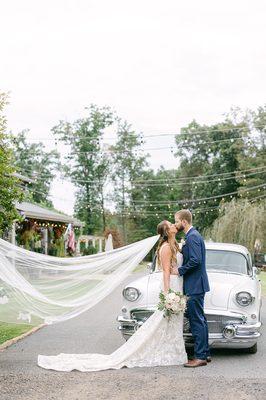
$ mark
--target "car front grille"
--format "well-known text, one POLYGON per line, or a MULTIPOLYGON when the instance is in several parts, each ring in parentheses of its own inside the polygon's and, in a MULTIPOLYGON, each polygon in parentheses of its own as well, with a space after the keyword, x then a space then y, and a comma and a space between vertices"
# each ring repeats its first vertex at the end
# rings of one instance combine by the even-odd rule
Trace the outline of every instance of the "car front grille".
POLYGON ((141 321, 145 322, 154 312, 153 310, 145 310, 139 309, 135 309, 131 311, 131 318, 137 320, 137 321, 141 321))
POLYGON ((238 317, 232 317, 221 315, 208 315, 207 313, 206 317, 208 322, 208 325, 209 333, 221 333, 226 325, 243 324, 243 319, 238 317))
MULTIPOLYGON (((226 325, 235 324, 243 324, 243 319, 239 317, 231 317, 223 315, 216 315, 206 314, 206 318, 208 322, 208 325, 209 333, 221 333, 226 325)), ((138 322, 141 321, 145 322, 153 313, 154 311, 153 310, 137 309, 133 309, 131 312, 131 318, 137 320, 138 322)), ((189 322, 187 318, 184 318, 184 333, 189 333, 190 329, 189 322)))

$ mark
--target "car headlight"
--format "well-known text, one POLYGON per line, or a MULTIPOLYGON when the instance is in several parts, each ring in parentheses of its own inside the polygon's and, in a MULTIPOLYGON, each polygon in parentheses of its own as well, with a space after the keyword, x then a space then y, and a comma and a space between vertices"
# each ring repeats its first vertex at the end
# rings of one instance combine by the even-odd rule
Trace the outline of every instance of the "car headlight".
POLYGON ((253 299, 252 295, 248 292, 240 292, 236 294, 236 299, 237 303, 241 306, 248 306, 252 303, 253 299))
POLYGON ((139 298, 140 294, 141 294, 139 290, 133 287, 128 287, 123 290, 123 295, 126 300, 131 301, 135 301, 139 298))

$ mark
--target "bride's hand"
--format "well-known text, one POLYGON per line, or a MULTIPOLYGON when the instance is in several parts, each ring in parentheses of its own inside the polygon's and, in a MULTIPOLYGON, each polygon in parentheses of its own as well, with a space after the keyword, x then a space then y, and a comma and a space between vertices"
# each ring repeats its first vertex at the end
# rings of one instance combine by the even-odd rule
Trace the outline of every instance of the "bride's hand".
POLYGON ((171 267, 170 269, 170 273, 173 275, 179 275, 178 270, 178 268, 176 267, 171 267))

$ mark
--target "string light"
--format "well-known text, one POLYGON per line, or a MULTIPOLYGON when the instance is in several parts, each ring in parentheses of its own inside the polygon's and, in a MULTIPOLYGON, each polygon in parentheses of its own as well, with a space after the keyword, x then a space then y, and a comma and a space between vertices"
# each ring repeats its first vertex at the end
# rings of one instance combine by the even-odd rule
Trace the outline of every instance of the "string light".
MULTIPOLYGON (((149 184, 153 182, 157 184, 161 182, 165 184, 173 183, 180 183, 184 182, 192 184, 198 184, 203 182, 208 184, 211 180, 207 178, 214 178, 214 181, 219 181, 229 179, 239 179, 244 178, 243 181, 246 182, 244 176, 250 176, 254 174, 264 173, 266 170, 266 166, 261 166, 259 167, 242 170, 236 170, 228 172, 221 173, 215 174, 201 175, 184 177, 174 178, 149 179, 143 180, 144 179, 133 180, 131 181, 127 180, 126 182, 133 184, 149 184), (249 171, 249 174, 244 174, 249 171), (233 174, 235 176, 229 176, 233 174), (193 182, 189 182, 192 180, 193 182)), ((101 184, 102 182, 98 180, 76 179, 75 181, 77 182, 93 184, 101 184)), ((38 180, 45 180, 51 175, 42 174, 38 174, 38 180)), ((27 171, 25 170, 22 172, 26 173, 27 171)))
MULTIPOLYGON (((253 129, 258 129, 265 128, 265 124, 257 124, 259 125, 254 124, 253 126, 234 126, 226 128, 221 127, 221 128, 200 129, 200 130, 192 128, 184 128, 189 130, 188 132, 172 133, 164 133, 144 135, 142 132, 138 133, 128 133, 127 136, 132 136, 142 140, 146 138, 154 138, 172 136, 183 136, 187 135, 188 136, 206 134, 210 134, 215 132, 224 133, 230 132, 238 130, 246 131, 250 131, 253 129)), ((49 141, 62 142, 62 139, 58 137, 46 138, 48 137, 41 137, 39 138, 27 138, 28 141, 49 141)), ((87 140, 103 139, 101 135, 100 139, 98 134, 94 135, 86 136, 83 137, 79 137, 79 139, 89 141, 87 140)), ((116 140, 119 138, 116 136, 112 137, 105 137, 104 140, 116 140)), ((5 135, 8 137, 17 139, 14 135, 5 135)), ((74 142, 76 138, 72 137, 72 142, 74 142)))
MULTIPOLYGON (((201 202, 205 202, 205 204, 207 200, 219 199, 220 197, 223 202, 225 199, 225 197, 232 195, 237 195, 239 194, 238 190, 233 192, 227 193, 220 195, 212 196, 204 198, 196 199, 189 199, 185 200, 185 202, 190 204, 194 202, 194 203, 198 202, 197 203, 201 204, 201 202)), ((266 183, 264 183, 259 185, 251 187, 245 188, 241 188, 242 192, 247 192, 249 195, 249 191, 252 191, 261 188, 265 189, 266 187, 266 183)), ((162 201, 164 202, 157 200, 159 201, 153 201, 153 204, 159 204, 163 205, 168 204, 184 204, 184 200, 168 201, 162 201)), ((135 204, 146 204, 146 201, 142 200, 136 200, 132 202, 135 204)))
MULTIPOLYGON (((208 215, 209 213, 218 211, 217 212, 221 213, 224 209, 225 212, 227 208, 226 206, 222 208, 221 206, 217 206, 217 207, 206 208, 198 209, 191 210, 192 214, 194 215, 204 213, 208 215)), ((141 212, 135 211, 134 214, 134 218, 138 216, 139 217, 141 217, 154 216, 158 218, 160 216, 164 217, 169 214, 169 217, 173 217, 173 215, 163 211, 158 212, 158 210, 156 213, 150 212, 141 212)), ((256 201, 260 201, 260 200, 265 198, 266 194, 259 196, 250 199, 250 203, 254 203, 256 201)), ((130 216, 133 214, 128 212, 124 212, 119 215, 130 216)))

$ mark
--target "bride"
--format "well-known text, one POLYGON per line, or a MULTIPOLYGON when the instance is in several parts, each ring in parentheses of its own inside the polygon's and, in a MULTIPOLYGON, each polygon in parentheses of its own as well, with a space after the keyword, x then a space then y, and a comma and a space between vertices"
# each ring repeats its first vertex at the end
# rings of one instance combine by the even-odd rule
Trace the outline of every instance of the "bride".
MULTIPOLYGON (((38 356, 38 365, 43 368, 61 371, 69 371, 76 370, 84 372, 89 371, 97 371, 101 370, 139 367, 175 365, 180 365, 187 362, 187 355, 185 349, 183 337, 183 312, 176 315, 171 315, 170 319, 164 318, 163 311, 156 310, 153 314, 137 331, 133 336, 119 348, 109 355, 97 354, 68 354, 62 353, 56 356, 38 356)), ((182 292, 183 288, 183 283, 182 278, 177 275, 177 269, 182 263, 182 256, 175 238, 177 231, 175 225, 167 221, 162 221, 157 228, 160 239, 157 250, 157 268, 162 269, 163 273, 163 278, 161 284, 161 288, 165 293, 170 288, 176 291, 182 292)))

